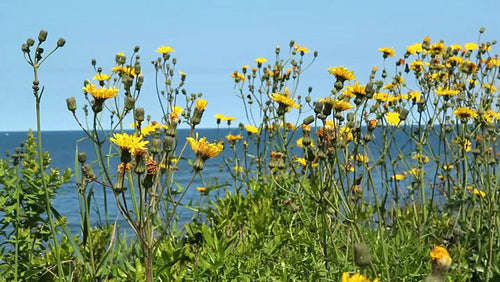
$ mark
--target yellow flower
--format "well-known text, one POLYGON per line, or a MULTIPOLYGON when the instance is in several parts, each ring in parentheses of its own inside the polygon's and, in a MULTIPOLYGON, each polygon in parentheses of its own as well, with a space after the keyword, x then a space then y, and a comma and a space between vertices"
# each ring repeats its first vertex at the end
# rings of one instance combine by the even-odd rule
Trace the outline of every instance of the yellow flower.
POLYGON ((306 160, 304 159, 306 158, 297 158, 296 161, 304 166, 308 165, 307 164, 306 160))
POLYGON ((202 193, 206 192, 206 187, 198 187, 196 188, 198 192, 202 193))
POLYGON ((459 44, 452 44, 454 45, 450 45, 450 48, 453 50, 457 51, 461 51, 462 49, 461 45, 459 44))
POLYGON ((486 193, 478 189, 474 189, 473 192, 474 194, 481 197, 485 197, 486 195, 486 193))
POLYGON ((196 136, 196 139, 191 137, 187 137, 186 139, 194 152, 195 152, 197 156, 199 156, 204 160, 215 157, 223 150, 223 143, 221 142, 215 143, 211 143, 206 140, 206 136, 198 140, 198 136, 196 136))
POLYGON ((420 172, 420 170, 416 168, 411 168, 410 170, 405 173, 410 174, 411 174, 415 176, 417 176, 420 172))
POLYGON ((400 174, 395 174, 397 175, 393 175, 391 178, 396 180, 399 181, 404 179, 405 178, 404 175, 400 174))
POLYGON ((294 47, 296 52, 302 53, 306 53, 310 52, 307 47, 304 46, 300 46, 297 44, 296 43, 294 47))
POLYGON ((233 78, 235 78, 235 80, 240 81, 246 81, 245 75, 240 73, 236 71, 234 71, 231 76, 233 78))
POLYGON ((400 114, 395 112, 389 112, 385 114, 386 120, 390 125, 399 126, 400 122, 401 122, 400 118, 400 114))
POLYGON ((134 77, 138 75, 137 74, 135 71, 135 68, 131 67, 116 66, 112 68, 112 70, 114 73, 127 74, 134 77))
POLYGON ((429 158, 426 156, 422 154, 416 153, 418 154, 415 154, 412 158, 418 161, 418 162, 425 163, 429 162, 429 158))
MULTIPOLYGON (((160 128, 167 129, 168 129, 168 125, 164 125, 155 121, 153 121, 148 125, 146 126, 141 129, 141 135, 144 136, 149 136, 151 133, 156 131, 156 129, 162 129, 160 128)), ((132 127, 136 125, 133 122, 132 127)))
POLYGON ((440 88, 436 89, 436 94, 439 96, 453 96, 459 94, 460 92, 459 90, 455 90, 447 88, 439 87, 440 88))
POLYGON ((226 138, 230 143, 233 142, 240 140, 243 138, 241 135, 235 135, 229 134, 225 136, 227 137, 226 138))
POLYGON ((427 62, 426 62, 419 60, 415 60, 411 62, 409 67, 414 70, 418 72, 425 71, 424 66, 428 66, 431 65, 427 62))
POLYGON ((344 272, 342 275, 341 280, 341 282, 379 282, 379 278, 376 278, 372 281, 361 274, 359 273, 353 274, 351 277, 348 272, 344 272))
POLYGON ((117 145, 123 150, 128 150, 131 154, 135 154, 138 150, 146 150, 146 145, 150 142, 148 141, 142 140, 142 137, 135 135, 130 135, 126 133, 116 133, 110 138, 110 142, 111 141, 117 145))
POLYGON ((234 121, 237 119, 234 117, 230 116, 226 116, 221 120, 228 121, 234 121))
POLYGON ((119 89, 111 87, 112 88, 101 87, 103 88, 97 88, 95 84, 88 83, 83 89, 84 91, 89 93, 96 99, 106 99, 116 97, 118 93, 119 89))
POLYGON ((448 252, 444 247, 440 246, 435 246, 433 250, 430 252, 430 256, 433 261, 439 268, 443 269, 448 269, 451 263, 451 258, 448 252))
POLYGON ((270 96, 271 100, 278 102, 279 104, 288 108, 291 107, 299 108, 301 106, 297 104, 296 104, 294 99, 285 95, 283 95, 279 93, 272 93, 270 96))
POLYGON ((198 99, 196 102, 195 109, 201 111, 203 111, 208 103, 207 100, 203 99, 198 99))
POLYGON ((458 146, 467 152, 471 151, 472 147, 472 142, 469 140, 465 138, 459 137, 455 137, 457 138, 452 139, 452 143, 458 146))
POLYGON ((333 75, 339 80, 343 81, 348 80, 355 80, 354 71, 350 71, 346 68, 342 66, 338 66, 340 67, 332 67, 328 68, 328 72, 333 75))
POLYGON ((453 56, 448 58, 448 62, 452 62, 458 65, 462 63, 463 63, 463 58, 458 56, 453 56))
POLYGON ((255 63, 256 62, 259 64, 261 64, 267 61, 267 59, 262 57, 258 57, 260 58, 255 59, 255 63))
POLYGON ((257 127, 250 125, 245 125, 245 129, 251 134, 257 134, 259 130, 257 127))
POLYGON ((420 53, 423 49, 422 48, 422 43, 418 43, 408 46, 407 47, 407 52, 413 55, 420 53))
POLYGON ((377 50, 381 52, 382 52, 384 57, 385 58, 389 56, 391 57, 395 57, 396 53, 395 55, 395 50, 391 47, 382 47, 377 50))
POLYGON ((93 78, 94 80, 103 81, 108 80, 110 79, 110 75, 101 73, 96 74, 93 78))
POLYGON ((478 116, 478 114, 476 110, 470 108, 464 107, 460 107, 458 108, 452 112, 460 118, 463 119, 472 118, 470 117, 477 118, 478 116))
POLYGON ((488 91, 485 92, 490 93, 495 93, 497 91, 497 87, 492 84, 482 84, 482 87, 488 91))
POLYGON ((442 53, 446 49, 446 45, 441 42, 439 42, 432 44, 430 47, 431 52, 435 53, 433 54, 438 54, 442 53))
POLYGON ((443 169, 446 170, 450 170, 454 168, 454 166, 452 165, 443 165, 443 169))
POLYGON ((178 121, 180 113, 181 115, 183 111, 183 110, 184 109, 179 106, 175 105, 174 107, 173 105, 172 112, 170 114, 170 120, 176 120, 178 121))
POLYGON ((488 65, 500 67, 500 58, 499 60, 498 56, 496 56, 494 57, 489 59, 488 64, 488 65))
MULTIPOLYGON (((302 148, 303 146, 303 137, 302 137, 298 139, 297 138, 296 144, 298 145, 296 146, 302 148)), ((313 147, 314 147, 314 140, 311 140, 310 146, 313 147)))
POLYGON ((215 114, 214 116, 217 120, 217 121, 221 122, 220 121, 225 119, 225 116, 222 114, 215 114))
POLYGON ((470 43, 466 43, 464 46, 464 49, 470 51, 478 49, 478 45, 472 42, 468 42, 470 43))
POLYGON ((487 110, 482 116, 484 120, 488 123, 492 123, 493 122, 493 118, 497 119, 495 120, 500 120, 500 114, 497 112, 491 110, 487 110))
POLYGON ((364 85, 360 85, 357 81, 354 85, 348 85, 346 91, 344 91, 344 95, 350 98, 354 97, 357 95, 366 95, 365 87, 364 85))
POLYGON ((409 91, 408 94, 403 96, 403 98, 410 100, 414 100, 418 102, 421 100, 420 98, 422 94, 417 90, 413 90, 415 91, 409 91))
POLYGON ((233 169, 237 172, 243 172, 244 168, 240 166, 234 166, 233 169))
POLYGON ((156 51, 156 52, 164 54, 176 51, 171 47, 169 46, 163 46, 159 47, 156 51))
POLYGON ((333 104, 333 108, 338 112, 339 112, 343 111, 348 110, 354 107, 353 105, 352 105, 348 102, 341 100, 335 100, 333 104))
POLYGON ((359 154, 358 154, 354 156, 351 156, 351 160, 355 160, 360 163, 367 163, 369 162, 369 158, 367 156, 359 154))

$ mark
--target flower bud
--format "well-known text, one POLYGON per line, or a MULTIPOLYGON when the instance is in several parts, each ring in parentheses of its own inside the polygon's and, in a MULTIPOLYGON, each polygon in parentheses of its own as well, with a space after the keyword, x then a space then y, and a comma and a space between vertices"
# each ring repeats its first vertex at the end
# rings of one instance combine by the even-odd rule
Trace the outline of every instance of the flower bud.
POLYGON ((172 152, 175 148, 175 137, 168 135, 163 139, 163 150, 167 153, 168 153, 172 152))
POLYGON ((132 110, 134 108, 135 104, 135 98, 131 97, 133 96, 128 96, 125 102, 125 109, 128 111, 132 110))
POLYGON ((92 180, 96 178, 95 174, 92 169, 90 165, 88 164, 84 164, 81 169, 82 172, 82 176, 87 179, 92 180))
POLYGON ((481 34, 484 33, 485 29, 484 27, 481 27, 479 31, 481 34))
POLYGON ((136 108, 135 113, 135 120, 140 123, 144 121, 144 108, 136 108))
POLYGON ((57 42, 57 47, 62 47, 64 46, 66 42, 64 38, 59 38, 57 42))
POLYGON ((78 161, 82 164, 83 164, 87 161, 86 160, 87 157, 85 152, 80 152, 78 155, 78 161))
POLYGON ((45 41, 47 37, 48 32, 44 30, 41 30, 39 33, 38 39, 40 43, 45 41))
POLYGON ((313 122, 314 122, 314 117, 311 115, 307 117, 303 120, 303 124, 309 125, 310 124, 313 122))
POLYGON ((160 153, 161 149, 161 144, 162 146, 161 139, 157 138, 153 138, 150 150, 151 154, 156 155, 160 153))
POLYGON ((28 38, 26 43, 29 47, 33 46, 35 42, 34 39, 30 38, 28 38))
POLYGON ((74 113, 77 107, 76 105, 76 101, 75 97, 69 97, 71 98, 67 98, 66 101, 68 110, 74 113))
POLYGON ((28 44, 25 43, 24 45, 23 43, 21 48, 22 52, 27 53, 29 53, 29 48, 28 44))

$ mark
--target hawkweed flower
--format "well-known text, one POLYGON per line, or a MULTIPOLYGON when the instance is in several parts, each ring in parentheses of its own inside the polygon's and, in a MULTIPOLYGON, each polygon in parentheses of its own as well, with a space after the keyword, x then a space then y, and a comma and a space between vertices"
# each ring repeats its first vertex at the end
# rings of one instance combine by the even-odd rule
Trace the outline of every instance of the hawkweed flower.
POLYGON ((196 139, 191 137, 186 138, 193 151, 195 152, 196 156, 195 163, 194 161, 193 168, 198 172, 204 169, 204 163, 207 159, 215 157, 223 150, 223 142, 213 143, 208 142, 205 137, 198 139, 198 136, 196 136, 196 139))
POLYGON ((439 42, 432 44, 430 47, 430 52, 436 55, 442 54, 446 48, 446 46, 445 44, 441 42, 439 42))
POLYGON ((487 123, 491 123, 493 122, 493 118, 497 119, 495 120, 500 120, 500 114, 497 112, 490 110, 486 111, 485 111, 482 116, 483 120, 487 123))
POLYGON ((221 121, 225 119, 225 116, 222 114, 215 114, 214 116, 216 119, 217 124, 219 125, 221 122, 221 121))
POLYGON ((379 278, 375 278, 373 281, 367 278, 363 275, 360 273, 353 274, 352 276, 347 272, 342 273, 341 282, 379 282, 379 278))
POLYGON ((400 126, 399 125, 401 121, 400 116, 400 114, 396 112, 389 112, 387 113, 386 113, 385 117, 388 124, 396 126, 400 126))
POLYGON ((109 98, 112 98, 117 96, 119 90, 118 88, 110 87, 111 88, 103 87, 98 87, 90 82, 86 82, 85 86, 83 89, 85 93, 90 93, 94 98, 94 102, 92 108, 96 114, 102 111, 102 107, 105 100, 109 98))
POLYGON ((245 125, 245 129, 246 129, 249 135, 254 134, 258 134, 259 130, 257 127, 250 125, 245 125))
POLYGON ((456 90, 447 88, 439 87, 436 91, 437 96, 452 96, 456 95, 460 93, 460 90, 456 90))
POLYGON ((258 65, 258 68, 261 68, 263 63, 267 61, 267 59, 262 57, 258 57, 260 58, 255 59, 255 63, 256 61, 258 65))
POLYGON ((413 154, 412 159, 416 160, 420 163, 425 163, 429 162, 429 157, 426 156, 422 154, 418 153, 414 155, 413 154))
POLYGON ((467 42, 464 46, 464 49, 468 51, 472 51, 478 49, 479 47, 476 43, 470 42, 468 44, 467 42))
POLYGON ((422 44, 423 43, 418 43, 408 46, 407 47, 407 51, 408 53, 413 55, 421 53, 423 51, 422 44))
POLYGON ((226 138, 231 145, 232 146, 234 146, 235 142, 241 140, 243 137, 240 135, 235 135, 229 134, 225 136, 227 137, 226 138))
POLYGON ((457 137, 452 139, 452 143, 456 145, 460 148, 466 152, 470 152, 472 149, 472 142, 469 140, 465 138, 461 137, 457 137))
POLYGON ((402 180, 406 177, 402 174, 396 174, 392 176, 391 179, 398 181, 402 180))
POLYGON ((230 116, 226 116, 222 119, 225 121, 227 121, 227 125, 230 126, 232 121, 236 121, 237 119, 234 117, 230 116))
POLYGON ((453 111, 453 112, 456 116, 463 120, 466 120, 470 118, 477 118, 478 116, 478 114, 476 110, 470 108, 464 107, 460 107, 453 111))
POLYGON ((109 80, 111 77, 110 75, 102 73, 100 73, 96 74, 93 78, 93 80, 96 80, 101 82, 109 80))
POLYGON ((335 100, 333 103, 333 110, 334 108, 336 112, 340 112, 348 110, 354 107, 354 106, 350 104, 350 103, 343 100, 335 100))
POLYGON ((169 46, 163 46, 165 45, 161 46, 155 51, 158 53, 165 54, 176 51, 171 47, 169 46))
POLYGON ((294 99, 288 96, 285 88, 285 94, 277 93, 272 93, 270 96, 271 100, 276 101, 278 104, 278 115, 282 116, 283 115, 291 109, 289 108, 295 107, 293 108, 298 108, 301 106, 297 104, 296 104, 294 99))
POLYGON ((231 76, 231 77, 235 79, 235 83, 239 83, 241 81, 246 81, 246 79, 245 75, 238 72, 239 71, 234 71, 231 76))
POLYGON ((354 71, 350 71, 346 68, 342 66, 338 66, 340 67, 332 67, 328 68, 328 72, 336 77, 336 79, 342 83, 347 80, 347 81, 354 80, 356 79, 354 75, 354 71))
POLYGON ((432 261, 432 274, 435 275, 445 275, 449 268, 451 263, 451 258, 448 252, 444 247, 440 246, 435 246, 433 250, 430 252, 430 256, 432 261))
POLYGON ((135 155, 139 150, 146 150, 146 145, 150 142, 148 141, 142 140, 142 137, 134 135, 130 135, 126 133, 116 133, 109 139, 121 148, 121 159, 122 163, 128 163, 131 159, 131 155, 135 155))
POLYGON ((196 125, 200 123, 201 121, 202 116, 205 110, 206 105, 208 104, 207 100, 203 99, 198 99, 196 102, 194 111, 193 116, 191 121, 193 125, 196 125))
POLYGON ((377 50, 383 53, 383 58, 386 59, 388 57, 395 57, 395 52, 394 48, 390 47, 382 47, 377 50))
POLYGON ((198 187, 196 188, 198 192, 202 194, 206 192, 206 187, 198 187))
POLYGON ((360 85, 357 81, 356 83, 352 85, 348 85, 346 90, 343 93, 345 97, 352 98, 358 96, 365 96, 366 94, 366 90, 364 85, 360 85))

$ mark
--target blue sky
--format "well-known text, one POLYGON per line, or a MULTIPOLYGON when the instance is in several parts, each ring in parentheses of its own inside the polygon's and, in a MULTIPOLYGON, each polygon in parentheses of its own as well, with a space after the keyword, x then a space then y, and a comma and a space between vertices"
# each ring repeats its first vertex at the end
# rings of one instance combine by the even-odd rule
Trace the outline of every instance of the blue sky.
MULTIPOLYGON (((79 128, 66 108, 65 98, 75 96, 81 108, 83 101, 82 82, 95 74, 89 62, 94 57, 107 72, 114 65, 114 55, 121 51, 130 54, 134 47, 139 44, 145 82, 139 103, 156 121, 161 117, 154 87, 154 70, 150 62, 157 57, 156 48, 162 45, 172 46, 176 51, 174 55, 178 60, 177 68, 187 73, 186 91, 200 93, 209 101, 201 127, 216 127, 213 114, 220 113, 237 117, 239 121, 246 123, 241 102, 234 94, 231 73, 246 64, 252 64, 257 57, 273 58, 275 45, 288 46, 290 39, 320 53, 317 60, 304 75, 299 91, 305 94, 308 86, 313 86, 313 97, 326 97, 333 86, 333 79, 326 70, 330 66, 343 65, 354 71, 360 81, 365 82, 373 65, 382 66, 382 58, 377 49, 383 46, 394 47, 398 55, 403 55, 406 46, 421 41, 424 36, 430 36, 433 42, 442 39, 448 44, 476 41, 481 25, 487 28, 482 40, 500 40, 500 10, 495 0, 465 1, 328 1, 276 1, 268 0, 246 1, 207 0, 203 1, 2 1, 0 5, 0 23, 2 27, 0 45, 0 63, 3 71, 0 77, 0 131, 26 130, 36 127, 34 100, 31 89, 32 71, 24 60, 20 47, 28 37, 37 38, 40 28, 49 31, 45 49, 55 45, 59 36, 66 39, 66 45, 44 63, 40 71, 40 82, 46 87, 42 102, 42 127, 46 130, 70 130, 79 128)), ((499 53, 497 44, 492 52, 499 53)))

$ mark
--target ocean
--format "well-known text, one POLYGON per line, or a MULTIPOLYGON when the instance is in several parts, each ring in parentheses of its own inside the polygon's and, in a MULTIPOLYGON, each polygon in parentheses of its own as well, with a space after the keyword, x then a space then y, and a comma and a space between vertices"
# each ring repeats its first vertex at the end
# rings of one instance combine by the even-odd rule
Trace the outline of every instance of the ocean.
MULTIPOLYGON (((87 153, 87 164, 95 160, 94 148, 90 140, 84 140, 85 134, 81 131, 47 131, 42 133, 42 143, 43 151, 48 151, 52 160, 51 167, 63 170, 69 167, 74 173, 76 150, 87 153)), ((77 184, 74 177, 58 190, 58 194, 53 201, 53 207, 62 215, 66 217, 70 231, 74 234, 80 233, 80 215, 77 184)), ((221 155, 215 158, 207 160, 203 172, 204 179, 207 183, 217 177, 220 184, 230 180, 230 174, 225 170, 221 171, 220 166, 224 164, 221 155)), ((91 226, 101 226, 106 224, 104 214, 104 192, 101 185, 94 184, 94 195, 92 205, 91 226)), ((19 144, 27 139, 28 132, 0 132, 0 151, 1 157, 5 157, 6 152, 14 153, 15 149, 21 145, 19 144)), ((116 220, 121 228, 132 232, 116 207, 113 192, 106 187, 106 199, 108 210, 108 223, 112 223, 116 220)), ((175 181, 182 185, 187 185, 192 176, 192 170, 189 164, 182 161, 178 163, 179 169, 175 174, 175 181)), ((223 137, 230 132, 227 128, 222 129, 196 129, 200 136, 205 137, 210 141, 217 140, 223 137)), ((200 201, 201 195, 195 188, 202 185, 199 175, 184 196, 183 203, 195 202, 200 201)), ((190 209, 178 207, 180 223, 188 222, 194 214, 190 209)), ((178 129, 179 147, 184 144, 183 140, 188 136, 189 129, 178 129)), ((227 191, 228 187, 222 187, 210 193, 212 200, 217 196, 221 196, 227 191)), ((194 159, 194 153, 188 145, 183 156, 188 159, 194 159)), ((111 173, 115 173, 120 158, 115 156, 116 162, 111 164, 111 173)), ((98 169, 93 165, 95 173, 98 169)), ((237 134, 233 128, 233 134, 237 134)))
MULTIPOLYGON (((62 169, 71 168, 74 172, 76 151, 87 153, 87 164, 95 160, 94 148, 90 140, 84 140, 85 134, 80 131, 48 131, 42 133, 42 142, 43 150, 49 152, 52 160, 51 167, 62 169)), ((53 202, 53 206, 62 215, 66 217, 70 231, 74 234, 80 233, 80 213, 76 180, 72 178, 70 182, 62 186, 53 202)), ((131 232, 127 224, 117 210, 112 191, 108 187, 104 192, 101 185, 94 184, 94 192, 92 205, 91 226, 101 226, 105 224, 104 201, 106 195, 108 211, 108 224, 116 220, 122 228, 131 232)), ((207 160, 203 172, 203 176, 206 182, 224 184, 232 179, 227 169, 221 170, 221 166, 224 166, 223 157, 220 155, 215 158, 207 160)), ((14 152, 16 147, 27 138, 27 132, 0 132, 0 155, 7 151, 14 152)), ((216 129, 196 129, 201 137, 206 137, 210 141, 222 139, 228 133, 237 134, 241 133, 238 127, 230 130, 225 127, 216 129)), ((192 176, 192 167, 185 161, 178 162, 179 170, 175 172, 174 180, 183 186, 187 185, 192 176)), ((195 188, 202 185, 200 177, 198 176, 184 197, 183 203, 196 202, 201 200, 201 195, 195 188)), ((404 154, 410 154, 414 149, 406 134, 399 132, 394 137, 404 154)), ((180 207, 179 212, 179 224, 190 221, 194 213, 191 209, 180 207)), ((213 200, 218 196, 223 196, 227 191, 232 189, 230 184, 211 192, 209 197, 213 200)), ((183 140, 188 136, 189 129, 178 129, 179 147, 184 144, 183 140)), ((194 153, 188 145, 183 156, 188 159, 194 160, 194 153)), ((113 157, 117 161, 111 164, 111 173, 115 173, 120 157, 113 157)), ((437 138, 431 136, 428 146, 437 147, 437 138)), ((231 149, 226 145, 224 154, 229 157, 233 157, 231 149)), ((391 146, 391 154, 394 158, 399 153, 395 146, 391 146)), ((369 159, 376 159, 378 155, 375 148, 371 148, 373 154, 369 159)), ((301 149, 296 148, 293 154, 302 155, 301 149)), ((374 183, 380 183, 380 178, 374 174, 374 183)), ((249 151, 252 151, 253 142, 249 142, 249 151)), ((237 156, 242 156, 242 152, 237 152, 237 156)), ((374 139, 378 138, 376 129, 374 139)), ((303 134, 297 133, 295 139, 303 134)), ((434 179, 430 178, 425 180, 431 182, 434 179)), ((390 166, 390 162, 385 163, 390 166)), ((378 140, 379 145, 381 140, 378 140)))

